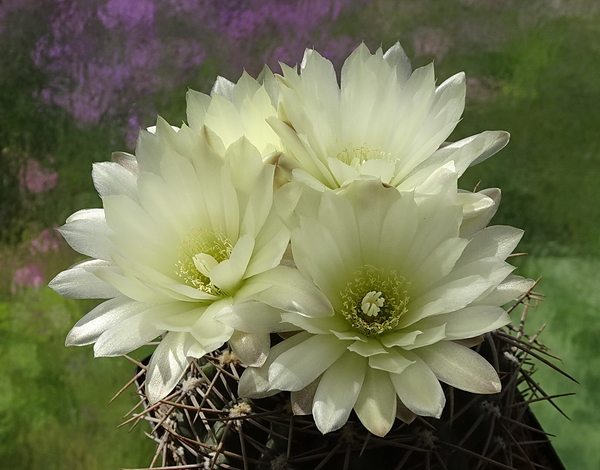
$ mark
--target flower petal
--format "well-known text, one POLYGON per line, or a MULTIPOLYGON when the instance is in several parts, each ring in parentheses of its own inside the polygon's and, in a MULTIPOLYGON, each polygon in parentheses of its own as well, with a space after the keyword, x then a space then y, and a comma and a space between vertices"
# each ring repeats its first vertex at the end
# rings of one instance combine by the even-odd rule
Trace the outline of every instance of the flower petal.
POLYGON ((248 301, 233 304, 223 308, 214 316, 217 320, 237 330, 249 333, 268 333, 284 331, 288 331, 296 329, 292 325, 281 322, 281 311, 264 303, 256 301, 248 301))
POLYGON ((491 394, 500 392, 501 388, 500 380, 492 365, 475 352, 470 349, 450 341, 443 341, 436 344, 420 349, 416 351, 427 365, 440 380, 456 388, 474 393, 491 394))
POLYGON ((340 428, 346 423, 359 395, 363 382, 367 365, 367 359, 348 351, 343 355, 324 372, 316 391, 313 402, 313 417, 318 428, 323 434, 334 431, 340 428))
POLYGON ((471 305, 480 304, 503 305, 509 302, 517 299, 532 289, 535 284, 534 280, 525 278, 511 274, 489 294, 484 298, 476 301, 471 305))
POLYGON ((369 357, 380 354, 386 354, 387 350, 382 346, 381 342, 377 339, 371 338, 367 338, 366 341, 362 340, 358 340, 348 346, 348 350, 356 353, 364 357, 369 357))
POLYGON ((418 357, 411 357, 416 361, 405 369, 399 374, 390 373, 390 377, 396 391, 400 399, 409 410, 420 416, 431 416, 437 418, 441 416, 445 403, 445 396, 438 380, 426 363, 418 357))
POLYGON ((409 345, 404 346, 403 349, 408 351, 430 345, 438 342, 446 338, 446 323, 441 325, 432 327, 427 329, 423 329, 422 334, 418 335, 413 343, 409 345))
POLYGON ((469 242, 460 259, 460 264, 465 265, 476 260, 489 257, 494 257, 501 260, 505 260, 510 255, 517 245, 522 237, 524 232, 522 230, 507 226, 492 226, 477 232, 469 242))
POLYGON ((400 374, 408 367, 415 362, 416 359, 410 359, 403 354, 398 351, 400 350, 396 349, 389 349, 387 354, 374 355, 369 357, 369 367, 389 372, 395 374, 400 374))
POLYGON ((454 340, 470 338, 495 330, 510 323, 510 318, 506 312, 501 308, 496 306, 480 305, 478 306, 470 306, 457 311, 432 317, 426 318, 411 326, 411 328, 420 329, 435 328, 445 324, 445 338, 449 340, 454 340))
POLYGON ((214 284, 226 292, 230 293, 234 293, 237 289, 243 277, 249 262, 251 258, 254 247, 254 240, 251 235, 244 235, 238 240, 233 249, 229 258, 221 262, 210 271, 210 279, 214 284))
POLYGON ((281 266, 257 275, 246 281, 245 285, 262 284, 268 288, 256 295, 257 299, 283 311, 294 312, 313 317, 327 317, 333 315, 333 309, 327 297, 309 280, 296 269, 284 266, 281 266))
POLYGON ((113 299, 108 300, 102 303, 93 309, 77 322, 68 334, 66 340, 66 346, 83 346, 91 344, 96 341, 103 332, 117 324, 149 308, 147 304, 134 301, 124 296, 120 296, 113 299))
POLYGON ((484 228, 490 221, 497 211, 501 197, 501 191, 497 188, 488 188, 480 191, 477 193, 488 197, 492 202, 492 204, 488 204, 473 217, 463 220, 460 230, 460 237, 468 238, 478 231, 484 228))
POLYGON ((408 409, 400 399, 398 396, 396 404, 397 405, 396 412, 396 417, 405 423, 409 424, 413 422, 417 415, 408 409))
POLYGON ((314 318, 308 317, 295 313, 283 312, 280 319, 288 325, 293 325, 297 329, 301 329, 313 334, 326 334, 333 333, 340 339, 347 339, 344 335, 344 333, 339 334, 336 330, 343 329, 348 329, 348 324, 344 319, 337 315, 321 318, 320 317, 314 318))
POLYGON ((92 171, 92 176, 95 187, 101 197, 119 194, 125 195, 137 202, 137 194, 136 175, 116 162, 100 162, 93 164, 92 171))
POLYGON ((103 209, 89 209, 76 212, 67 219, 67 224, 59 228, 59 231, 72 248, 85 255, 111 262, 110 254, 115 249, 108 237, 112 232, 106 224, 103 209))
POLYGON ((252 334, 239 331, 235 331, 229 340, 229 343, 235 355, 247 366, 258 367, 262 366, 266 360, 270 349, 270 336, 268 333, 264 334, 252 334))
POLYGON ((269 381, 269 367, 280 355, 308 339, 311 335, 304 332, 296 334, 272 347, 266 361, 262 367, 248 367, 241 375, 238 385, 238 393, 240 397, 258 398, 262 398, 273 395, 280 390, 273 387, 269 381))
POLYGON ((375 435, 382 437, 386 435, 390 430, 394 422, 396 415, 397 394, 388 373, 383 371, 367 367, 364 381, 359 395, 354 408, 360 420, 367 429, 375 435))
POLYGON ((291 392, 290 397, 293 415, 307 415, 312 414, 312 410, 314 398, 321 377, 319 377, 302 390, 291 392))
POLYGON ((331 366, 346 350, 346 343, 339 341, 334 335, 314 335, 275 358, 269 369, 268 377, 272 387, 281 390, 296 391, 305 387, 331 366))
POLYGON ((146 394, 151 405, 166 397, 175 387, 181 379, 191 360, 185 356, 184 347, 188 335, 185 333, 179 333, 171 332, 166 335, 155 350, 152 356, 146 372, 146 394))
POLYGON ((102 280, 93 273, 95 268, 112 266, 108 262, 100 260, 93 259, 81 262, 58 274, 48 285, 60 295, 71 298, 80 299, 89 299, 93 298, 108 299, 120 296, 121 293, 110 284, 102 280))

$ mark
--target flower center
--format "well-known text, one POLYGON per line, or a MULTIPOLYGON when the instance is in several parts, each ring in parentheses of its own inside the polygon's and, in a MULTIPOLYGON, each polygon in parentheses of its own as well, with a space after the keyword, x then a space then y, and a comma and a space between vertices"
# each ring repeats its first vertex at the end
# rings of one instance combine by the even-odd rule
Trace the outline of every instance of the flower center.
POLYGON ((186 284, 214 295, 221 296, 227 295, 224 291, 217 286, 213 284, 210 278, 210 271, 221 262, 229 258, 233 247, 231 241, 223 234, 212 230, 202 229, 197 229, 192 231, 187 240, 183 241, 179 248, 179 259, 176 264, 177 268, 176 274, 183 279, 186 284))
POLYGON ((388 155, 379 148, 374 149, 369 147, 358 147, 356 148, 345 148, 336 155, 336 158, 350 166, 357 167, 369 160, 376 159, 388 159, 388 155))
POLYGON ((370 337, 378 336, 394 328, 398 325, 401 315, 406 312, 409 299, 407 288, 411 285, 404 277, 400 276, 393 270, 387 272, 369 265, 365 265, 356 270, 352 280, 346 284, 345 290, 341 293, 343 306, 341 313, 354 329, 370 337))
POLYGON ((361 309, 364 314, 370 317, 378 315, 381 310, 385 301, 384 297, 382 297, 382 292, 371 291, 366 294, 361 303, 361 309))

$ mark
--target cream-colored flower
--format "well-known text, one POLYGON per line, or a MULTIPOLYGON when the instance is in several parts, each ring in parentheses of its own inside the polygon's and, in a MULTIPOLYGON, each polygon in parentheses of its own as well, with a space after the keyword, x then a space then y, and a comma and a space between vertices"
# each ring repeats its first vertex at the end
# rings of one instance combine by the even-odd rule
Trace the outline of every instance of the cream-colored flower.
POLYGON ((251 296, 276 282, 279 263, 289 241, 289 233, 272 209, 274 166, 263 164, 260 151, 245 138, 238 139, 219 154, 209 142, 214 136, 204 127, 194 130, 186 126, 176 130, 160 118, 154 132, 142 131, 135 157, 119 154, 116 161, 94 165, 93 178, 103 203, 103 209, 81 210, 70 217, 60 231, 74 249, 92 258, 82 262, 59 274, 49 285, 67 297, 107 299, 78 322, 68 335, 67 345, 94 344, 95 356, 115 356, 125 354, 162 335, 162 340, 152 356, 147 373, 147 393, 151 403, 165 397, 178 382, 191 358, 198 358, 228 342, 246 363, 258 365, 264 361, 270 346, 268 332, 245 331, 225 325, 214 318, 225 308, 261 319, 276 331, 281 319, 275 309, 250 300, 251 296))
POLYGON ((459 341, 472 338, 506 325, 510 318, 500 306, 526 292, 533 282, 510 274, 514 268, 505 261, 523 235, 521 230, 504 226, 492 226, 461 237, 462 209, 456 199, 456 174, 453 183, 449 179, 437 194, 416 196, 414 192, 401 192, 376 180, 356 180, 337 192, 304 188, 292 220, 292 251, 299 271, 309 282, 305 296, 292 299, 285 295, 278 295, 276 286, 266 291, 268 304, 283 310, 282 319, 302 331, 273 347, 265 364, 259 368, 248 368, 242 376, 239 390, 241 396, 262 397, 281 391, 290 391, 296 413, 312 413, 319 429, 325 433, 341 428, 354 408, 365 428, 382 437, 390 430, 396 416, 409 422, 415 415, 440 417, 446 401, 440 381, 473 393, 497 393, 501 386, 497 373, 487 361, 459 341))
POLYGON ((501 131, 485 132, 448 145, 443 144, 459 121, 464 108, 465 98, 465 76, 460 72, 436 87, 433 64, 412 71, 410 63, 400 45, 395 43, 385 54, 380 49, 373 55, 363 43, 348 58, 343 65, 340 85, 332 64, 314 50, 306 50, 299 72, 282 64, 281 99, 278 118, 272 117, 267 119, 282 140, 285 156, 282 160, 293 172, 294 178, 316 188, 339 188, 362 175, 376 176, 385 183, 403 190, 412 190, 431 183, 431 174, 451 160, 460 176, 468 166, 484 160, 504 147, 508 141, 508 133, 501 131))
POLYGON ((266 65, 257 80, 244 72, 238 82, 234 83, 222 77, 218 77, 209 96, 198 91, 189 90, 187 94, 187 115, 189 126, 199 133, 205 125, 217 135, 226 148, 243 136, 247 138, 261 153, 264 158, 276 158, 281 149, 280 139, 267 122, 267 118, 276 116, 279 97, 279 86, 272 72, 266 65))

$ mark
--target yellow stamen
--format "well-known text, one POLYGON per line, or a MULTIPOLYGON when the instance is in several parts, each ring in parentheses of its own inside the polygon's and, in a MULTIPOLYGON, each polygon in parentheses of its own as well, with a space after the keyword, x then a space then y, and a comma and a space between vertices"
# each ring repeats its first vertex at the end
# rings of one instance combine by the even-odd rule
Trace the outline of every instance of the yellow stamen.
POLYGON ((341 313, 355 330, 371 337, 376 336, 393 329, 398 325, 400 318, 407 310, 409 299, 407 288, 411 285, 404 277, 400 276, 394 271, 385 271, 366 264, 356 270, 352 280, 347 283, 345 290, 341 294, 343 306, 341 313))
POLYGON ((192 230, 187 239, 182 242, 179 248, 179 260, 176 264, 177 268, 176 274, 183 279, 186 284, 214 295, 220 296, 227 295, 219 287, 213 284, 210 278, 210 271, 221 262, 229 258, 232 250, 232 243, 226 236, 213 230, 202 229, 192 230))

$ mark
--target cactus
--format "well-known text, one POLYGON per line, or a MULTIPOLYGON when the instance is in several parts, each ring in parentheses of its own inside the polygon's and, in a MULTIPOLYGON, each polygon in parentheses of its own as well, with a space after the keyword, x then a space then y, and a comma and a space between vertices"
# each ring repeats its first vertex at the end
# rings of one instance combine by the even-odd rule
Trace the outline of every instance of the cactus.
POLYGON ((311 416, 294 416, 291 410, 288 392, 255 401, 237 397, 237 382, 244 367, 229 349, 224 348, 191 363, 184 377, 172 394, 162 401, 150 406, 143 393, 144 365, 139 363, 135 380, 144 410, 133 414, 125 423, 147 421, 153 426, 149 435, 157 444, 157 450, 149 468, 253 470, 347 470, 364 468, 386 470, 449 469, 540 469, 559 470, 564 468, 529 407, 531 402, 548 401, 562 413, 553 400, 559 396, 549 396, 532 377, 535 359, 574 380, 547 359, 548 351, 536 338, 523 332, 529 307, 540 299, 531 290, 508 310, 522 309, 521 322, 487 334, 478 351, 498 370, 503 385, 502 392, 496 395, 476 395, 445 386, 447 405, 441 420, 417 417, 410 425, 398 420, 390 433, 383 438, 370 434, 353 414, 342 429, 325 435, 318 431, 311 416))

